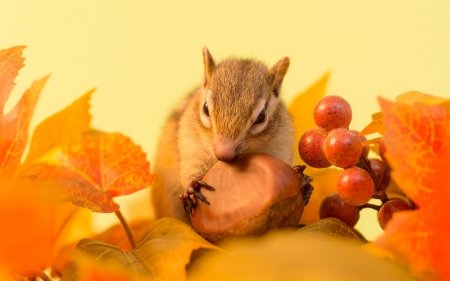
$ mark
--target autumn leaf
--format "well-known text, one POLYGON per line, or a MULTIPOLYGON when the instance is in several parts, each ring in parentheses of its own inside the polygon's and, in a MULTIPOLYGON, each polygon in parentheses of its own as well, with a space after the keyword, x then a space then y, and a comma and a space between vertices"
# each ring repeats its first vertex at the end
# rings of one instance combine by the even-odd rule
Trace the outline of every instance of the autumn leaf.
POLYGON ((112 263, 116 264, 116 268, 124 272, 133 279, 124 279, 127 280, 186 280, 186 266, 189 262, 193 251, 199 248, 221 250, 207 241, 198 234, 188 225, 178 220, 171 218, 163 218, 153 223, 144 234, 138 246, 133 251, 125 251, 113 246, 91 239, 85 239, 79 242, 76 255, 75 260, 68 268, 61 279, 62 281, 67 280, 85 280, 86 269, 83 261, 88 257, 91 261, 95 262, 95 266, 102 267, 104 263, 107 265, 112 263))
POLYGON ((193 281, 208 280, 222 281, 227 280, 233 281, 248 280, 268 281, 273 280, 398 280, 414 280, 405 269, 386 259, 378 258, 356 247, 334 242, 314 234, 308 235, 302 235, 290 232, 276 232, 257 238, 239 239, 220 246, 227 251, 226 253, 214 252, 199 258, 196 263, 188 273, 188 279, 193 281))
POLYGON ((15 84, 14 81, 19 71, 24 65, 23 63, 25 59, 22 56, 22 52, 25 48, 25 46, 17 46, 7 49, 1 50, 0 53, 0 112, 3 116, 3 111, 4 107, 15 84))
MULTIPOLYGON (((30 141, 30 147, 25 161, 22 166, 25 167, 57 145, 74 141, 79 141, 83 139, 83 133, 89 130, 91 118, 89 111, 90 106, 89 101, 94 90, 91 90, 60 111, 54 114, 38 124, 34 131, 30 141)), ((64 204, 55 204, 53 213, 54 215, 53 219, 54 223, 53 228, 53 240, 52 247, 53 251, 51 261, 53 265, 63 260, 59 254, 69 245, 77 242, 81 239, 91 234, 91 215, 90 211, 68 203, 64 204)))
POLYGON ((52 251, 53 233, 52 229, 53 225, 53 210, 52 206, 53 194, 47 190, 39 190, 35 189, 30 181, 26 180, 11 180, 8 185, 2 185, 0 191, 0 269, 4 270, 25 276, 33 276, 36 267, 45 268, 51 257, 52 251))
POLYGON ((57 190, 36 187, 32 181, 17 179, 9 180, 8 185, 3 185, 0 191, 0 234, 0 269, 6 269, 11 272, 25 276, 33 276, 38 268, 45 269, 54 260, 58 260, 56 253, 61 247, 76 240, 77 241, 90 232, 90 211, 68 203, 64 204, 56 204, 59 194, 57 190))
MULTIPOLYGON (((123 250, 132 250, 132 248, 124 230, 123 225, 118 224, 109 228, 103 232, 91 237, 94 239, 109 245, 114 246, 123 250)), ((56 255, 58 258, 53 260, 51 267, 53 275, 57 276, 61 276, 68 266, 72 260, 76 249, 77 243, 74 243, 61 248, 56 255)), ((152 222, 152 220, 146 219, 131 221, 128 225, 131 230, 136 241, 140 241, 144 233, 148 227, 152 222)), ((79 209, 87 210, 83 208, 79 209)))
POLYGON ((140 147, 135 145, 129 138, 120 134, 106 134, 93 131, 85 134, 81 141, 62 144, 54 148, 33 163, 22 175, 36 180, 47 185, 56 185, 64 188, 65 199, 76 205, 87 208, 95 212, 113 212, 119 210, 119 205, 113 201, 113 197, 130 194, 149 186, 154 181, 154 176, 150 174, 150 165, 140 147))
POLYGON ((73 258, 73 254, 76 244, 79 240, 92 235, 92 215, 90 210, 74 205, 69 202, 61 203, 53 205, 53 229, 52 256, 48 263, 52 269, 52 276, 61 276, 61 271, 55 271, 55 264, 60 265, 60 267, 65 269, 70 262, 66 260, 73 258), (72 251, 66 250, 71 247, 72 251))
POLYGON ((327 239, 336 242, 344 244, 353 245, 360 245, 366 242, 355 230, 340 220, 336 218, 327 218, 312 223, 295 232, 299 235, 313 235, 327 239))
MULTIPOLYGON (((412 105, 417 102, 430 105, 440 105, 445 111, 450 111, 450 99, 441 98, 423 93, 415 91, 411 91, 400 95, 395 98, 395 102, 410 105, 412 105)), ((384 116, 383 112, 378 112, 373 114, 371 123, 364 128, 360 133, 360 135, 366 135, 374 133, 378 133, 382 135, 386 134, 386 129, 384 116)))
POLYGON ((374 133, 378 133, 382 135, 385 134, 386 130, 384 123, 384 119, 383 121, 384 116, 382 112, 378 112, 371 115, 372 119, 372 120, 370 124, 366 126, 362 131, 361 129, 360 135, 366 135, 374 133))
MULTIPOLYGON (((14 81, 19 69, 23 67, 24 58, 22 57, 23 45, 0 51, 0 191, 0 223, 2 231, 0 235, 0 268, 4 268, 13 273, 28 276, 35 276, 37 267, 46 268, 54 256, 55 251, 64 244, 80 237, 90 231, 90 218, 81 212, 77 212, 73 205, 61 204, 55 204, 56 193, 45 188, 39 189, 27 180, 22 180, 15 177, 16 172, 20 167, 20 161, 28 139, 28 130, 31 117, 39 95, 48 78, 48 76, 34 82, 8 114, 4 115, 4 107, 14 86, 14 81), (78 224, 82 220, 84 224, 78 224)), ((50 140, 57 130, 52 131, 43 131, 41 135, 42 141, 50 140)), ((76 121, 78 116, 72 116, 76 121)), ((36 144, 32 141, 32 147, 36 144)))
MULTIPOLYGON (((301 93, 296 96, 289 106, 288 111, 292 117, 295 130, 295 139, 298 141, 305 132, 310 129, 316 126, 313 116, 313 111, 315 106, 320 99, 325 96, 327 86, 329 78, 329 73, 325 73, 322 77, 307 89, 301 93)), ((297 143, 294 148, 295 153, 295 159, 294 163, 297 165, 305 164, 304 163, 299 156, 298 152, 297 143)))
POLYGON ((446 209, 450 200, 450 189, 447 170, 450 164, 450 114, 442 107, 438 105, 431 105, 420 102, 410 103, 393 103, 380 98, 379 102, 385 117, 386 130, 385 139, 387 147, 386 157, 393 169, 392 176, 404 193, 419 206, 418 210, 395 214, 392 220, 387 224, 386 233, 375 242, 376 245, 389 251, 394 259, 402 264, 409 266, 414 273, 427 280, 450 280, 450 247, 447 241, 449 233, 449 221, 446 209))
POLYGON ((30 148, 24 164, 26 166, 39 157, 43 155, 56 145, 73 141, 81 141, 83 138, 83 133, 87 132, 90 128, 91 115, 89 113, 91 96, 94 90, 89 91, 64 109, 54 114, 38 124, 33 133, 30 143, 30 148))
POLYGON ((12 178, 20 165, 22 155, 28 140, 28 128, 34 108, 40 93, 48 78, 48 76, 34 82, 30 88, 26 91, 18 102, 9 113, 4 114, 4 107, 14 86, 14 80, 18 73, 18 70, 23 67, 23 61, 22 54, 23 46, 20 46, 0 51, 0 178, 4 181, 12 178))
POLYGON ((0 270, 0 280, 5 281, 17 281, 16 275, 15 277, 14 274, 9 273, 2 271, 1 267, 0 270))
POLYGON ((144 265, 133 252, 125 251, 114 246, 89 238, 87 238, 80 241, 77 246, 77 250, 75 254, 74 262, 72 262, 62 276, 61 281, 84 280, 88 279, 89 275, 107 271, 104 269, 115 268, 114 276, 110 276, 113 281, 115 277, 128 278, 124 280, 149 280, 151 277, 150 272, 148 272, 144 265))

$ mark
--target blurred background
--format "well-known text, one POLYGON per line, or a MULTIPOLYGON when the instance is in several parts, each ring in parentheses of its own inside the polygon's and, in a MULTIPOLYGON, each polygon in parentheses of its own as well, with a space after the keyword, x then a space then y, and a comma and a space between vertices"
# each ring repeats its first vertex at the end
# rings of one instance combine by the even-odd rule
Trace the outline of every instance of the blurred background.
MULTIPOLYGON (((359 131, 371 121, 370 115, 379 111, 376 96, 383 96, 391 99, 404 92, 414 90, 450 98, 450 2, 446 0, 417 1, 409 0, 350 1, 346 0, 286 1, 227 0, 189 1, 178 0, 158 1, 78 1, 69 3, 64 1, 23 1, 1 0, 0 5, 0 50, 21 44, 28 46, 24 52, 26 67, 20 71, 13 94, 8 102, 6 110, 10 109, 33 81, 51 72, 51 78, 42 93, 31 125, 32 129, 45 118, 58 111, 92 88, 97 88, 92 101, 93 127, 109 132, 120 132, 130 137, 143 148, 152 163, 161 128, 177 101, 200 84, 203 70, 201 51, 203 46, 207 46, 217 61, 230 56, 257 58, 272 66, 283 56, 290 56, 291 66, 283 83, 282 98, 287 103, 327 72, 331 73, 327 94, 341 95, 351 104, 354 116, 351 127, 359 131)), ((116 200, 122 205, 124 215, 130 219, 150 216, 148 189, 116 200)), ((373 211, 356 226, 371 240, 380 233, 373 211)), ((93 221, 94 229, 99 230, 116 221, 115 215, 96 214, 93 221)))

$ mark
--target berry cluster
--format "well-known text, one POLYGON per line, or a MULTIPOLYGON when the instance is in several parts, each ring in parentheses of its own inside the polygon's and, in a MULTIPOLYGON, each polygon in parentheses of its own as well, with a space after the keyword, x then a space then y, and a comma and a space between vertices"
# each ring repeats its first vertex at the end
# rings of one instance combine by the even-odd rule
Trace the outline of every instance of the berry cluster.
POLYGON ((348 102, 340 96, 326 96, 318 102, 314 109, 314 119, 317 126, 304 133, 299 142, 298 148, 300 156, 305 163, 312 167, 319 168, 325 168, 333 165, 343 169, 337 183, 337 193, 330 195, 323 200, 319 212, 320 218, 335 217, 343 221, 353 228, 359 219, 359 210, 369 207, 378 210, 379 225, 384 229, 385 223, 391 219, 393 213, 403 210, 412 210, 408 203, 400 199, 389 200, 385 192, 390 182, 390 168, 387 164, 384 155, 386 148, 383 141, 380 142, 380 155, 382 159, 368 159, 369 148, 361 145, 367 139, 356 131, 348 129, 352 119, 352 111, 348 102), (382 206, 366 203, 372 198, 381 199, 382 206))

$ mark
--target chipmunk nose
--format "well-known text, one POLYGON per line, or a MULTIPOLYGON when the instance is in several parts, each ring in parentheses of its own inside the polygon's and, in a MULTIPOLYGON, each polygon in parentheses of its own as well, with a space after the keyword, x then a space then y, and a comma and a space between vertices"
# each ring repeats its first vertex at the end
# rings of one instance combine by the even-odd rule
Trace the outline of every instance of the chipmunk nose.
POLYGON ((233 160, 237 158, 238 157, 237 150, 237 143, 228 137, 221 135, 216 135, 213 140, 213 143, 214 153, 217 159, 221 161, 228 162, 233 160))

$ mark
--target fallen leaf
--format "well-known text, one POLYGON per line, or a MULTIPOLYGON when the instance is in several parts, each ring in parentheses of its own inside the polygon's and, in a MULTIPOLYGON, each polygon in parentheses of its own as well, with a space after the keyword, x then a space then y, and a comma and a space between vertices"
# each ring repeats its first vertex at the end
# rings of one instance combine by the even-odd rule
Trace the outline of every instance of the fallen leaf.
POLYGON ((62 110, 54 114, 38 124, 33 133, 30 143, 30 148, 24 164, 26 166, 36 159, 43 155, 56 145, 73 141, 82 141, 84 132, 88 131, 90 128, 91 115, 89 113, 90 104, 89 103, 91 96, 94 90, 91 90, 62 110))
POLYGON ((101 265, 87 258, 84 261, 85 266, 84 275, 82 279, 84 281, 124 281, 143 280, 140 278, 134 278, 134 276, 121 267, 116 264, 112 262, 106 262, 101 265))
POLYGON ((356 247, 334 242, 314 235, 300 235, 290 232, 276 232, 259 238, 236 240, 221 246, 227 251, 226 253, 214 252, 199 258, 196 263, 188 273, 188 279, 193 281, 208 280, 222 281, 227 280, 237 281, 244 280, 256 280, 260 281, 277 280, 389 280, 414 280, 405 269, 386 259, 378 258, 356 247))
POLYGON ((385 116, 386 131, 385 138, 387 149, 386 157, 393 169, 392 176, 404 193, 416 203, 420 208, 414 211, 400 212, 387 224, 385 234, 375 241, 375 245, 390 251, 395 260, 410 267, 414 273, 427 280, 445 280, 450 279, 450 247, 447 242, 449 221, 446 210, 450 197, 447 168, 450 164, 450 113, 438 105, 430 105, 420 102, 416 102, 412 105, 407 103, 393 103, 380 98, 379 102, 385 116))
POLYGON ((318 237, 322 237, 328 240, 344 244, 351 245, 360 245, 366 242, 355 230, 340 220, 336 218, 327 218, 312 223, 295 232, 300 235, 314 235, 318 237))
MULTIPOLYGON (((111 262, 116 263, 116 266, 130 275, 135 280, 186 280, 186 265, 189 263, 192 252, 198 248, 219 250, 221 249, 207 241, 199 235, 188 225, 178 220, 171 218, 163 218, 153 223, 146 231, 137 247, 131 251, 125 251, 113 246, 91 239, 85 239, 79 242, 77 246, 77 255, 83 259, 87 256, 99 266, 106 262, 111 262)), ((60 280, 84 280, 85 269, 76 257, 74 262, 68 268, 60 280)))
POLYGON ((60 280, 62 281, 83 280, 87 280, 91 279, 95 276, 101 276, 105 273, 110 272, 106 276, 112 280, 151 280, 152 276, 150 272, 148 272, 144 265, 134 253, 125 251, 113 246, 90 238, 82 239, 78 244, 74 262, 69 265, 60 280))
POLYGON ((130 194, 149 186, 154 181, 154 176, 150 174, 150 165, 140 146, 135 145, 129 138, 120 134, 107 134, 96 132, 85 133, 83 140, 60 145, 52 149, 43 156, 33 162, 29 168, 25 169, 22 175, 48 185, 56 185, 64 188, 65 200, 70 201, 76 205, 87 208, 95 212, 113 212, 119 210, 119 205, 113 201, 113 197, 130 194))
MULTIPOLYGON (((94 239, 107 244, 114 246, 123 250, 132 250, 130 243, 121 224, 117 224, 109 228, 103 232, 91 237, 94 239)), ((52 276, 61 276, 73 259, 77 244, 78 243, 74 243, 61 248, 56 255, 58 258, 53 260, 51 267, 52 267, 52 276)), ((144 219, 140 220, 134 221, 128 223, 129 226, 133 234, 135 241, 140 241, 145 231, 152 222, 152 220, 144 219)), ((83 208, 79 208, 87 211, 89 211, 83 208)), ((89 237, 86 234, 85 237, 89 237)))
POLYGON ((23 67, 23 61, 22 54, 23 46, 20 46, 0 51, 0 177, 4 180, 11 179, 20 165, 22 155, 28 140, 28 128, 34 108, 40 93, 48 78, 48 76, 34 82, 30 88, 26 91, 18 102, 9 113, 4 114, 4 107, 14 86, 14 80, 18 73, 18 70, 23 67))
MULTIPOLYGON (((103 232, 94 236, 93 238, 103 242, 120 248, 124 250, 132 250, 132 248, 124 230, 122 224, 118 224, 109 228, 103 232)), ((128 223, 130 228, 133 233, 135 241, 140 242, 144 234, 147 229, 154 221, 149 219, 139 219, 141 220, 132 221, 128 223)))

